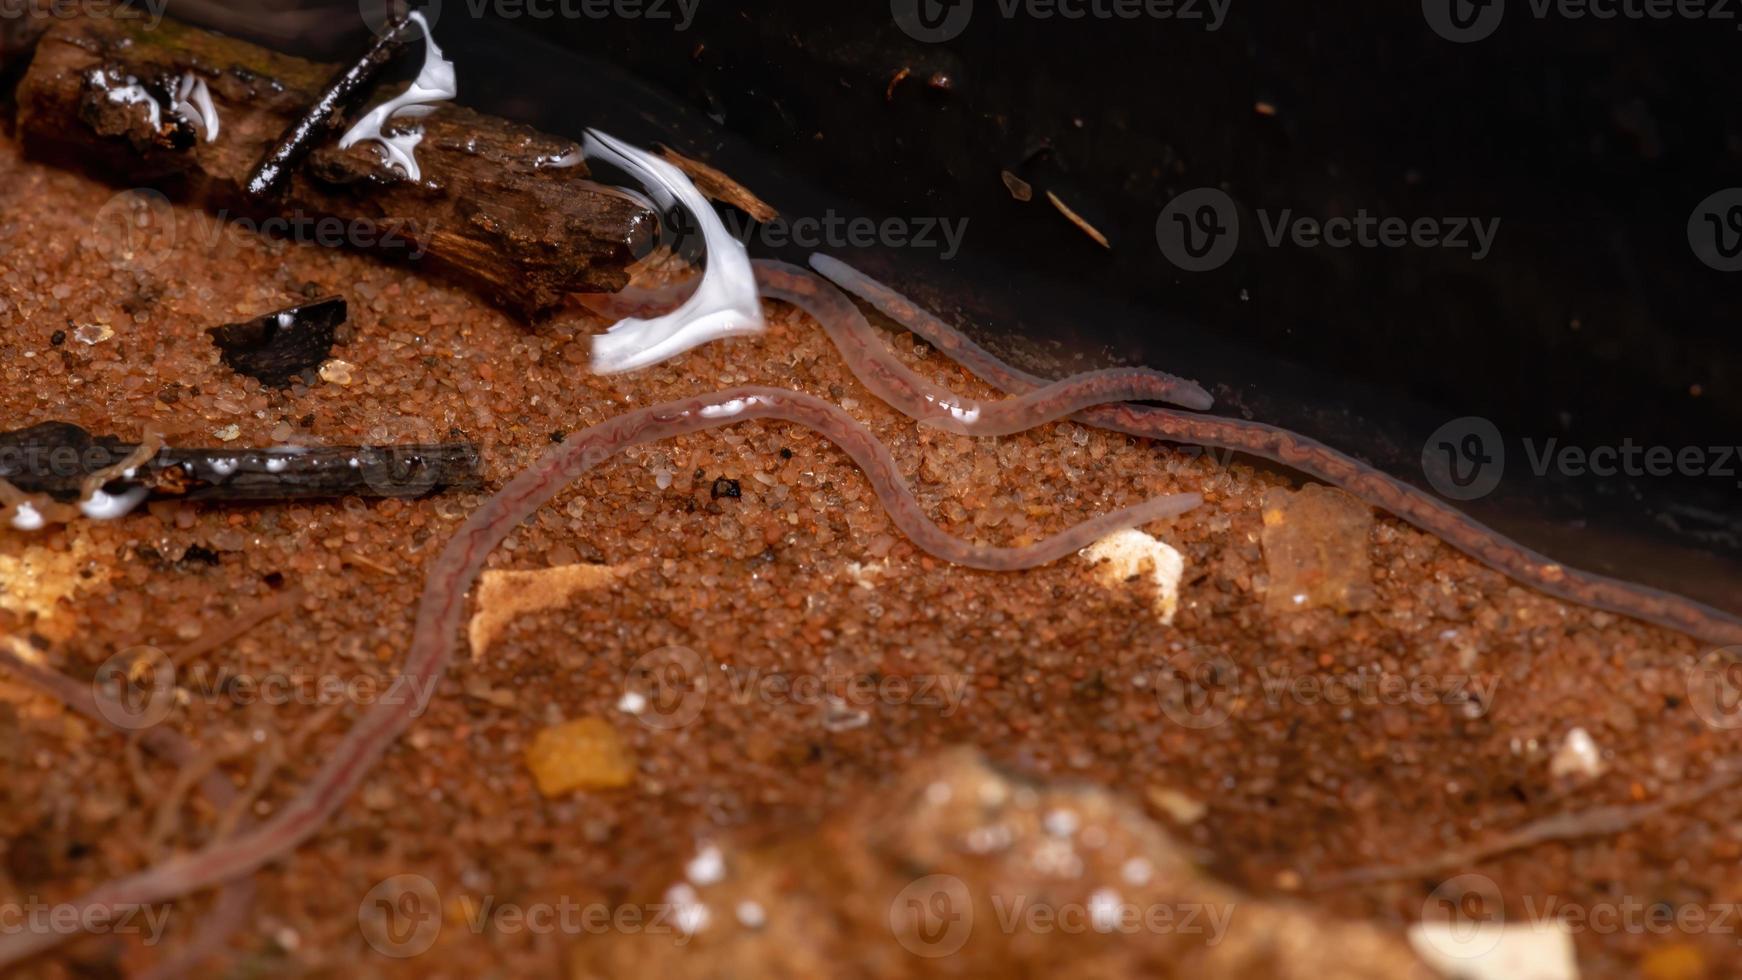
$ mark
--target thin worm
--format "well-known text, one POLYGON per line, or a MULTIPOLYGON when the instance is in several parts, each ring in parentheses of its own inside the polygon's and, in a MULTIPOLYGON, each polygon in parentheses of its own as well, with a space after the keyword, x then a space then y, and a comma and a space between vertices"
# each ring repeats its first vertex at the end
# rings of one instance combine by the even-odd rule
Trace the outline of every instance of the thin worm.
MULTIPOLYGON (((1501 573, 1550 596, 1666 627, 1718 646, 1742 644, 1742 618, 1666 591, 1567 567, 1504 536, 1420 490, 1317 441, 1271 425, 1246 420, 1194 415, 1164 408, 1122 404, 1085 409, 1072 417, 1081 423, 1140 437, 1235 450, 1276 462, 1340 488, 1374 506, 1391 513, 1501 573)), ((1049 382, 1010 366, 908 299, 836 259, 815 253, 809 260, 818 272, 891 318, 997 388, 1014 393, 1028 392, 1049 382)))
POLYGON ((1484 843, 1448 852, 1417 862, 1356 868, 1324 875, 1309 885, 1314 892, 1414 878, 1430 878, 1450 871, 1470 868, 1496 857, 1549 842, 1575 840, 1621 833, 1665 813, 1695 803, 1742 782, 1742 773, 1720 773, 1699 785, 1648 803, 1607 805, 1554 814, 1501 833, 1484 843))
MULTIPOLYGON (((1149 368, 1121 368, 1083 373, 1057 382, 1044 382, 1020 396, 987 403, 964 397, 916 374, 897 358, 882 336, 846 296, 810 271, 775 260, 752 260, 760 295, 799 307, 819 323, 856 378, 875 395, 921 423, 964 436, 1001 436, 1023 431, 1096 405, 1136 400, 1160 400, 1202 411, 1213 406, 1211 395, 1197 383, 1149 368)), ((609 319, 654 315, 679 303, 694 285, 691 279, 656 287, 630 288, 615 294, 581 297, 584 306, 609 319)))
MULTIPOLYGON (((140 974, 139 980, 154 980, 184 976, 206 958, 219 950, 245 917, 254 900, 255 887, 251 878, 241 877, 227 882, 214 900, 214 912, 203 919, 192 938, 173 956, 140 974)), ((0 647, 0 664, 80 715, 129 735, 128 730, 115 725, 100 707, 95 693, 89 688, 16 652, 22 641, 8 636, 0 647)), ((141 734, 141 741, 156 754, 177 767, 193 765, 201 753, 179 733, 169 727, 154 727, 141 734)), ((198 783, 214 808, 223 811, 236 803, 239 794, 221 772, 211 771, 202 776, 198 783)))
POLYGON ((1214 404, 1208 392, 1195 383, 1147 368, 1122 368, 1083 373, 1004 400, 983 403, 960 395, 919 376, 900 361, 856 306, 838 290, 807 270, 776 261, 758 260, 752 263, 761 295, 798 306, 819 322, 853 373, 872 393, 922 423, 961 435, 996 436, 1020 432, 1096 405, 1138 400, 1160 400, 1201 410, 1214 404))
MULTIPOLYGON (((1166 495, 1088 520, 1031 545, 1009 548, 972 544, 952 537, 929 520, 901 477, 893 456, 871 433, 838 407, 804 393, 764 387, 740 387, 632 411, 575 433, 505 485, 470 516, 431 565, 420 599, 412 639, 401 672, 379 700, 367 709, 303 790, 264 823, 129 876, 112 880, 69 904, 81 910, 77 921, 90 921, 86 911, 165 900, 247 874, 289 852, 321 827, 397 737, 425 709, 447 667, 467 594, 492 548, 575 479, 627 447, 753 419, 778 419, 811 428, 843 449, 864 472, 896 526, 921 548, 942 560, 985 570, 1010 571, 1042 565, 1070 554, 1119 529, 1182 513, 1202 502, 1197 494, 1166 495)), ((0 967, 59 943, 66 935, 39 931, 0 936, 0 967)))

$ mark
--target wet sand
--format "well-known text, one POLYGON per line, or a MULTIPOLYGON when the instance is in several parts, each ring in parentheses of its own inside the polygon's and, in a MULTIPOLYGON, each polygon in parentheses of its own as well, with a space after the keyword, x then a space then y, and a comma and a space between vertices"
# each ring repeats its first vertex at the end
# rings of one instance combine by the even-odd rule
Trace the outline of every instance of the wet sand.
MULTIPOLYGON (((767 335, 710 345, 646 372, 605 379, 586 373, 586 337, 604 325, 579 312, 534 331, 416 270, 325 247, 260 240, 179 208, 127 248, 103 214, 116 189, 27 162, 0 140, 0 398, 7 429, 56 418, 132 440, 146 424, 189 446, 475 440, 482 448, 495 487, 567 433, 633 407, 738 383, 789 386, 841 404, 887 443, 931 517, 957 536, 1014 544, 1157 493, 1202 492, 1202 508, 1144 529, 1184 555, 1177 614, 1162 624, 1145 582, 1107 582, 1081 557, 1015 575, 969 571, 933 561, 901 538, 848 458, 806 430, 757 422, 636 449, 586 475, 492 555, 492 570, 627 565, 611 581, 510 621, 476 663, 462 655, 425 715, 314 841, 259 876, 261 897, 230 944, 231 970, 409 976, 552 975, 593 937, 466 923, 475 903, 658 902, 706 840, 747 847, 806 837, 945 748, 964 745, 1041 783, 1093 784, 1134 803, 1216 876, 1257 902, 1294 902, 1401 937, 1443 876, 1309 894, 1316 877, 1360 865, 1416 863, 1532 820, 1583 807, 1653 800, 1706 779, 1742 739, 1688 678, 1705 651, 1689 638, 1533 594, 1383 514, 1359 531, 1369 564, 1359 603, 1276 603, 1264 544, 1266 495, 1289 485, 1284 476, 1066 423, 979 441, 916 427, 857 385, 815 323, 773 305, 767 335), (271 391, 224 368, 204 329, 332 292, 351 298, 349 339, 335 349, 351 380, 271 391), (633 771, 624 787, 543 794, 525 756, 542 729, 585 717, 607 721, 633 771), (429 952, 399 960, 372 951, 357 912, 384 879, 426 877, 441 895, 445 926, 429 952), (671 647, 716 679, 698 700, 637 702, 636 662, 671 647), (1601 752, 1600 773, 1550 771, 1572 728, 1585 729, 1601 752), (1215 671, 1207 713, 1191 714, 1178 678, 1215 671), (1369 695, 1339 706, 1314 693, 1360 676, 1369 695), (907 679, 835 704, 821 690, 907 679)), ((235 507, 156 505, 121 520, 0 534, 0 629, 42 638, 50 665, 84 680, 111 654, 145 645, 173 652, 291 586, 307 592, 299 607, 182 666, 173 725, 205 748, 237 745, 222 765, 242 788, 281 753, 254 813, 267 814, 305 780, 406 648, 421 569, 480 498, 455 494, 422 500, 235 507), (288 680, 286 704, 264 704, 220 685, 220 672, 288 680), (349 692, 323 714, 312 678, 336 678, 349 692)), ((194 794, 154 855, 152 825, 176 774, 4 675, 0 677, 5 899, 57 901, 207 837, 216 816, 194 794)), ((1715 908, 1742 892, 1735 790, 1612 836, 1532 848, 1465 869, 1493 879, 1513 919, 1542 906, 1715 908)), ((1733 921, 1696 932, 1585 928, 1573 933, 1583 976, 1723 974, 1742 968, 1733 921)), ((209 893, 175 904, 164 945, 86 936, 32 963, 25 974, 64 977, 155 963, 209 910, 209 893)), ((962 959, 902 957, 888 929, 848 929, 834 952, 908 972, 972 975, 962 959)), ((892 335, 904 362, 935 381, 985 397, 993 392, 905 334, 892 335)), ((745 928, 722 910, 705 929, 745 928)), ((839 897, 886 907, 895 895, 839 897)))

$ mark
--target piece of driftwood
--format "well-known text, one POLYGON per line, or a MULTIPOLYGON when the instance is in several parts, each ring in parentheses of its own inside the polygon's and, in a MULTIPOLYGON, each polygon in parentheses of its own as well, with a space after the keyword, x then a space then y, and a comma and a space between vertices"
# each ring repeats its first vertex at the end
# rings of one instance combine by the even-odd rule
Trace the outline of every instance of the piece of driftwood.
POLYGON ((28 153, 60 164, 86 168, 124 186, 147 186, 235 217, 337 218, 360 233, 345 235, 350 244, 401 256, 471 286, 498 305, 531 319, 555 309, 567 293, 615 291, 627 283, 629 268, 656 223, 643 204, 619 190, 591 181, 573 142, 447 103, 418 121, 426 135, 416 150, 424 177, 415 182, 383 166, 378 149, 366 141, 341 152, 334 138, 325 139, 283 183, 281 194, 263 203, 245 192, 252 171, 341 69, 288 56, 165 19, 152 28, 142 19, 118 16, 57 21, 37 42, 31 64, 17 87, 18 130, 28 153), (168 92, 187 72, 206 82, 220 120, 215 141, 172 111, 168 92), (145 103, 114 98, 115 89, 137 84, 160 102, 160 125, 153 129, 145 103))
MULTIPOLYGON (((267 449, 195 448, 164 447, 140 464, 106 482, 102 489, 116 497, 144 486, 152 498, 210 501, 271 501, 352 496, 369 497, 414 497, 445 490, 473 490, 481 487, 479 451, 473 444, 278 447, 267 449)), ((94 436, 78 425, 65 422, 48 422, 0 434, 0 477, 25 494, 45 494, 62 504, 78 501, 87 478, 125 462, 138 446, 110 436, 94 436)))

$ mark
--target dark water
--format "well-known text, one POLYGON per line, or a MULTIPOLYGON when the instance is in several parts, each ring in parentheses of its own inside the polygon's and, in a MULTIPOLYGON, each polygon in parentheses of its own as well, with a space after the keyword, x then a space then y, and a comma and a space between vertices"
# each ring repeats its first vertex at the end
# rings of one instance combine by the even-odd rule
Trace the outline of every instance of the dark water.
MULTIPOLYGON (((890 3, 702 2, 681 31, 675 1, 662 17, 510 18, 447 2, 436 33, 460 68, 462 102, 572 136, 592 125, 639 143, 664 142, 725 169, 793 219, 818 222, 755 232, 751 251, 801 261, 812 242, 1055 373, 1116 361, 1153 364, 1203 381, 1219 398, 1218 412, 1270 421, 1318 438, 1424 487, 1423 450, 1477 483, 1439 487, 1462 497, 1498 481, 1460 506, 1511 535, 1571 564, 1663 586, 1742 613, 1742 366, 1742 271, 1721 271, 1742 246, 1742 197, 1707 199, 1742 182, 1742 111, 1733 59, 1742 38, 1735 21, 1601 19, 1513 0, 1488 36, 1458 44, 1435 32, 1436 3, 1230 6, 1215 31, 1203 19, 1039 19, 1036 8, 979 0, 957 34, 935 44, 913 36, 951 32, 962 3, 915 22, 890 3), (1401 227, 1408 238, 1329 248, 1298 222, 1365 216, 1401 227), (1109 241, 1104 248, 1046 199, 1048 190, 1109 241), (1002 171, 1032 187, 1031 201, 1015 200, 1002 171), (1610 462, 1621 472, 1594 475, 1579 454, 1610 462), (846 222, 878 221, 867 240, 846 222)), ((361 42, 338 31, 323 42, 335 53, 361 42)), ((334 22, 355 25, 354 8, 341 7, 334 22)))

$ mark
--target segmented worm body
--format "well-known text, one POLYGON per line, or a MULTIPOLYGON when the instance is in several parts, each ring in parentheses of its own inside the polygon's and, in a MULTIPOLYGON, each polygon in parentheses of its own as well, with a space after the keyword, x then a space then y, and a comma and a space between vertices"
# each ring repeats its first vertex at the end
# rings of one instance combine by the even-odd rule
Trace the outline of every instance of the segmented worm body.
POLYGON ((1042 383, 1016 397, 987 402, 966 398, 917 375, 897 358, 880 334, 844 294, 806 270, 780 262, 759 260, 752 263, 761 295, 796 305, 820 323, 856 378, 881 399, 924 424, 962 435, 989 436, 1013 434, 1096 405, 1136 400, 1158 400, 1202 410, 1213 405, 1209 393, 1193 382, 1151 369, 1111 369, 1076 375, 1062 381, 1042 383))
MULTIPOLYGON (((1742 644, 1742 619, 1672 593, 1568 567, 1511 540, 1422 491, 1315 440, 1260 422, 1191 414, 1164 408, 1121 404, 1087 408, 1073 417, 1081 423, 1136 436, 1240 451, 1277 462, 1338 487, 1414 525, 1503 574, 1551 596, 1670 628, 1715 645, 1742 644)), ((827 278, 856 295, 997 388, 1016 394, 1036 390, 1049 382, 1011 366, 908 299, 837 260, 819 254, 811 256, 811 264, 827 278)))
MULTIPOLYGON (((955 539, 929 520, 902 479, 896 461, 875 437, 840 408, 809 395, 789 390, 747 386, 661 404, 626 413, 574 434, 504 486, 473 513, 431 565, 419 603, 411 644, 399 675, 380 700, 362 715, 308 785, 266 822, 136 874, 100 886, 73 904, 89 911, 165 900, 248 873, 288 852, 319 829, 396 738, 424 709, 447 667, 468 592, 492 548, 575 479, 627 447, 753 419, 774 419, 802 425, 828 438, 849 455, 865 473, 892 520, 917 546, 949 562, 999 572, 1029 568, 1062 558, 1115 531, 1184 512, 1202 501, 1197 494, 1164 495, 1086 521, 1031 545, 1013 548, 981 545, 955 539)), ((50 932, 21 932, 0 938, 0 965, 11 963, 65 938, 50 932)))

